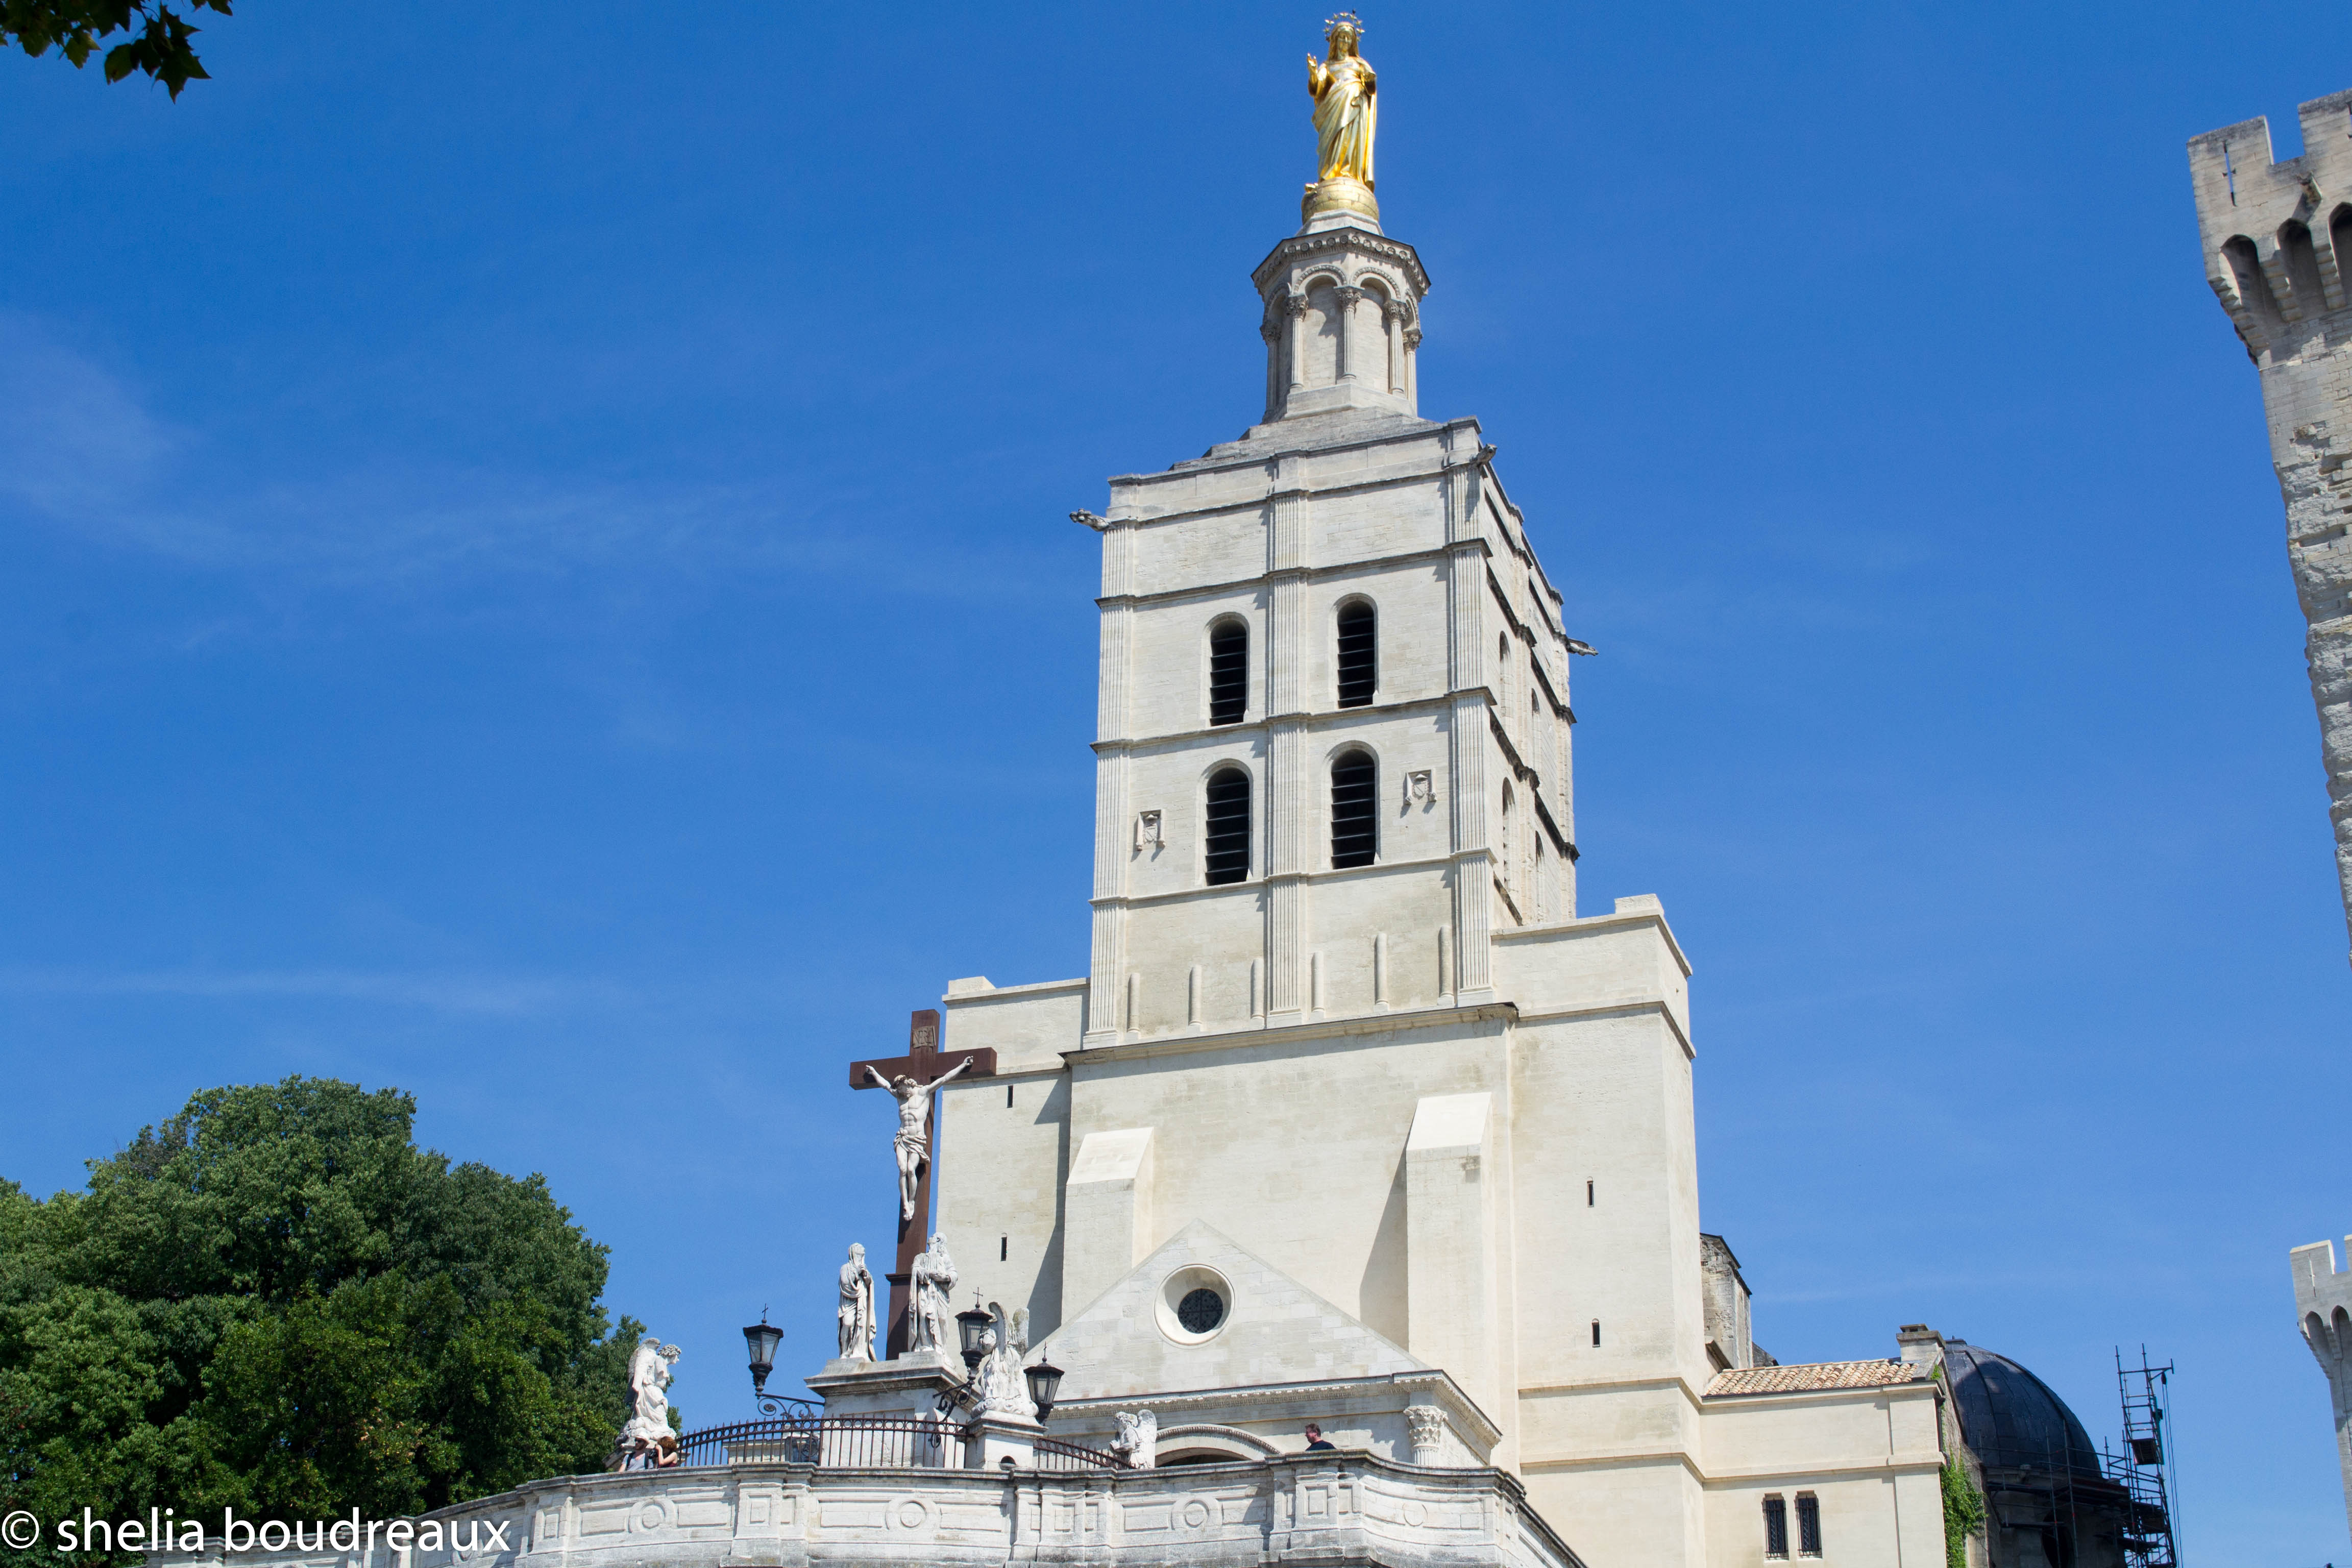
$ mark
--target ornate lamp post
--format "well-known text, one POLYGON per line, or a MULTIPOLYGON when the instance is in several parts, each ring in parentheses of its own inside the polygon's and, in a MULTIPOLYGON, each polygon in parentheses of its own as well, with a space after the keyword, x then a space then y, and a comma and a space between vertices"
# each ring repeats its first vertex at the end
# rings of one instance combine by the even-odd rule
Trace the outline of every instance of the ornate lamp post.
POLYGON ((764 1383, 773 1369, 775 1352, 782 1337, 782 1329, 767 1324, 764 1308, 760 1323, 744 1327, 743 1331, 749 1354, 749 1368, 753 1381, 755 1402, 762 1414, 770 1416, 783 1415, 805 1419, 814 1414, 816 1407, 806 1400, 765 1394, 764 1383))

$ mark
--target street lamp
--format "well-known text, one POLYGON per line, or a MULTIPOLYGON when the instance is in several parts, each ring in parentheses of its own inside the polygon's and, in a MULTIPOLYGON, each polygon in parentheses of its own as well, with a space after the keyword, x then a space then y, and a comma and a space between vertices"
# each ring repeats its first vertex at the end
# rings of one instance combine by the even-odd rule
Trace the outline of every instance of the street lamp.
POLYGON ((750 1370, 754 1383, 755 1397, 763 1394, 765 1381, 773 1368, 775 1352, 783 1336, 781 1329, 767 1324, 764 1307, 759 1324, 748 1326, 742 1330, 749 1352, 750 1370))
POLYGON ((767 1323, 764 1307, 760 1322, 742 1329, 749 1354, 749 1368, 753 1381, 755 1404, 763 1415, 772 1416, 782 1415, 798 1422, 815 1418, 817 1408, 806 1400, 764 1394, 765 1381, 773 1369, 775 1353, 782 1337, 782 1330, 767 1323))
POLYGON ((969 1373, 975 1373, 984 1352, 981 1343, 982 1336, 994 1326, 994 1318, 990 1312, 976 1305, 956 1315, 962 1355, 969 1373))
POLYGON ((1038 1421, 1046 1421, 1054 1404, 1065 1372, 1048 1362, 1042 1361, 1024 1369, 1028 1394, 1036 1406, 1038 1421))

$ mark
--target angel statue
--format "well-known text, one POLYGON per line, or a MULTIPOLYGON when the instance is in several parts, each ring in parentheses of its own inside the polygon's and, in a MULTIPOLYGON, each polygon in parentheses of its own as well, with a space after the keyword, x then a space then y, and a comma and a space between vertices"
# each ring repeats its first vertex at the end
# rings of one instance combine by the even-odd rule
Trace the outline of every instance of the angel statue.
POLYGON ((973 1058, 967 1056, 956 1066, 927 1084, 908 1074, 887 1079, 870 1063, 865 1069, 877 1085, 886 1088, 898 1102, 900 1124, 894 1140, 894 1152, 899 1173, 901 1203, 901 1237, 915 1216, 916 1195, 919 1177, 929 1157, 931 1092, 974 1065, 973 1058))
POLYGON ((1109 1451, 1125 1457, 1130 1469, 1156 1468, 1157 1423, 1156 1414, 1148 1407, 1134 1411, 1117 1411, 1115 1415, 1119 1426, 1119 1436, 1109 1444, 1109 1451))
POLYGON ((681 1460, 677 1435, 670 1426, 666 1389, 681 1352, 677 1345, 664 1345, 656 1336, 648 1335, 634 1352, 626 1373, 633 1414, 617 1436, 608 1468, 616 1471, 676 1467, 681 1460))
POLYGON ((1376 74, 1358 51, 1364 25, 1353 12, 1338 14, 1327 23, 1328 56, 1320 61, 1309 55, 1309 90, 1314 101, 1313 121, 1318 136, 1318 165, 1319 181, 1351 180, 1374 187, 1373 147, 1376 125, 1376 74))
POLYGON ((959 1349, 953 1329, 950 1298, 959 1278, 942 1234, 933 1234, 928 1248, 914 1259, 910 1270, 914 1300, 909 1317, 908 1348, 953 1352, 959 1349))
POLYGON ((865 1261, 865 1250, 862 1244, 852 1243, 848 1249, 847 1260, 839 1271, 839 1305, 837 1310, 837 1338, 838 1360, 873 1362, 873 1342, 875 1335, 874 1281, 865 1261))
POLYGON ((1001 1307, 992 1308, 996 1326, 982 1331, 981 1342, 982 1355, 974 1375, 975 1391, 982 1413, 1007 1413, 1035 1418, 1037 1408, 1028 1393, 1024 1364, 1028 1347, 1026 1310, 1014 1310, 1009 1323, 1001 1307))

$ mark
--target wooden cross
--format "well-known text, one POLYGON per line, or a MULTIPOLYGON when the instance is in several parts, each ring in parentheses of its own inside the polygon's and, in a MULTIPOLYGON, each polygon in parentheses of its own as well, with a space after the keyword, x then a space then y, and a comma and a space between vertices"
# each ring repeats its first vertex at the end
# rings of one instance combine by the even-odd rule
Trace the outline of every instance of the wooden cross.
MULTIPOLYGON (((918 1173, 912 1217, 899 1220, 896 1268, 886 1276, 890 1285, 886 1356, 896 1359, 908 1347, 909 1293, 914 1261, 928 1243, 937 1109, 930 1119, 926 1122, 924 1157, 918 1173)), ((904 1075, 927 1083, 953 1065, 938 1053, 940 1020, 938 1011, 927 1008, 911 1014, 908 1054, 899 1058, 855 1060, 849 1067, 850 1085, 855 1090, 879 1087, 869 1072, 889 1081, 904 1075)), ((991 1047, 956 1053, 956 1060, 971 1059, 962 1078, 990 1077, 996 1069, 996 1054, 991 1047)), ((892 1192, 895 1201, 899 1191, 894 1165, 892 1192)))

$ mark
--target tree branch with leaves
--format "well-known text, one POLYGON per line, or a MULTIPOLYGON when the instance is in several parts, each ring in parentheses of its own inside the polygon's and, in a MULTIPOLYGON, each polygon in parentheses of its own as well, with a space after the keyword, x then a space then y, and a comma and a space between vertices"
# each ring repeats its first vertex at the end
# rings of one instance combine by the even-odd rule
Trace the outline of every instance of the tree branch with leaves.
MULTIPOLYGON (((55 47, 77 68, 83 67, 101 43, 117 34, 132 35, 105 51, 103 71, 107 82, 117 82, 138 71, 163 83, 174 100, 191 79, 211 79, 189 41, 200 29, 162 0, 0 0, 0 46, 15 46, 35 58, 55 47)), ((230 16, 232 0, 183 0, 191 15, 203 9, 230 16)))

